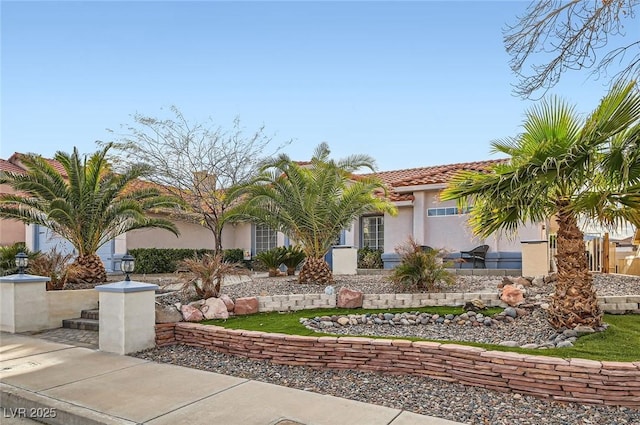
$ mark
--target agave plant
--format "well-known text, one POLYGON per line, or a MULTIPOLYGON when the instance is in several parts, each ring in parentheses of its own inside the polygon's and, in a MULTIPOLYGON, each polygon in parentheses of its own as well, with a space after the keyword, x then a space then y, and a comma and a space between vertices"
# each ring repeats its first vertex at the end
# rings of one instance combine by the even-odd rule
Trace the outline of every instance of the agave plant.
POLYGON ((193 289, 200 300, 215 297, 219 297, 225 277, 230 276, 239 276, 246 275, 250 272, 240 263, 224 262, 222 251, 215 254, 206 253, 201 257, 194 256, 193 258, 185 259, 178 263, 178 268, 182 270, 186 270, 186 273, 182 273, 180 279, 182 283, 181 290, 186 293, 193 289))

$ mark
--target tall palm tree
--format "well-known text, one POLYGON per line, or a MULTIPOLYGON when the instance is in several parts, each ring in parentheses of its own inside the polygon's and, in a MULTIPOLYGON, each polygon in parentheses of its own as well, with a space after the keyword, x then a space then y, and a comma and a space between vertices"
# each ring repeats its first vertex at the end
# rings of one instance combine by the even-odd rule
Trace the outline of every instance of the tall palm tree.
MULTIPOLYGON (((598 107, 585 119, 581 118, 570 105, 557 98, 543 101, 527 113, 522 132, 519 136, 492 143, 492 151, 510 155, 509 161, 494 166, 485 173, 463 172, 455 176, 441 195, 442 200, 456 199, 461 206, 472 205, 470 223, 474 233, 485 237, 497 231, 514 232, 519 225, 529 222, 539 222, 553 216, 558 222, 557 253, 558 278, 549 311, 549 322, 556 328, 572 328, 578 325, 601 326, 602 313, 598 305, 585 255, 584 236, 577 223, 586 204, 578 199, 593 191, 593 181, 603 182, 597 175, 602 172, 600 161, 603 146, 623 134, 640 119, 640 97, 634 83, 616 85, 601 101, 598 107)), ((624 209, 611 210, 611 215, 625 215, 624 209)))
POLYGON ((299 283, 316 283, 327 284, 333 281, 332 273, 324 257, 342 230, 348 228, 354 219, 368 212, 385 212, 395 215, 396 209, 389 201, 377 195, 384 190, 381 181, 372 177, 354 177, 351 173, 361 168, 374 169, 374 160, 366 155, 353 155, 337 161, 329 159, 330 151, 326 142, 316 148, 309 164, 299 164, 283 154, 264 163, 261 168, 261 174, 242 190, 247 201, 229 216, 236 219, 248 219, 268 226, 287 235, 298 243, 307 257, 299 275, 299 283))
POLYGON ((179 236, 178 228, 168 220, 148 217, 146 213, 158 208, 172 208, 179 204, 174 198, 160 194, 157 188, 140 183, 138 179, 145 176, 149 169, 143 166, 132 166, 122 173, 114 174, 105 158, 110 145, 83 160, 75 147, 72 154, 57 152, 53 158, 62 166, 64 172, 58 171, 51 163, 40 156, 31 154, 22 156, 21 160, 27 170, 25 174, 6 172, 0 174, 0 184, 7 184, 16 190, 16 194, 0 194, 0 217, 45 226, 69 241, 78 253, 74 263, 77 280, 95 283, 107 281, 105 267, 97 253, 98 248, 115 237, 131 230, 152 227, 165 229, 179 236))

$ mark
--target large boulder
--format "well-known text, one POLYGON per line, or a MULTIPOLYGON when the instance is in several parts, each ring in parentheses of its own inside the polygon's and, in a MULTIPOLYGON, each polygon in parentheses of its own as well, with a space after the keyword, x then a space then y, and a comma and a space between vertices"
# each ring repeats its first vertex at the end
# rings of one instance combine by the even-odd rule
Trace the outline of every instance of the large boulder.
POLYGON ((520 304, 524 301, 524 294, 522 289, 518 288, 514 285, 505 285, 502 290, 501 296, 501 300, 510 306, 516 306, 520 304))
POLYGON ((175 306, 171 305, 162 305, 156 304, 155 309, 155 323, 173 323, 182 321, 183 317, 181 313, 175 306))
POLYGON ((338 292, 336 304, 338 308, 361 308, 363 305, 363 293, 359 291, 353 290, 343 287, 338 292))
POLYGON ((246 297, 244 298, 239 298, 235 300, 235 304, 234 313, 237 315, 243 315, 254 314, 258 312, 259 303, 257 297, 246 297))
POLYGON ((215 297, 207 298, 205 302, 200 308, 200 309, 206 319, 210 320, 213 319, 226 319, 230 316, 227 307, 227 306, 223 300, 215 297))
POLYGON ((233 312, 234 310, 235 304, 231 297, 228 295, 224 294, 220 296, 220 299, 225 303, 228 312, 233 312))
POLYGON ((181 311, 182 315, 185 321, 190 322, 198 322, 204 320, 203 314, 197 307, 190 305, 181 305, 181 311))

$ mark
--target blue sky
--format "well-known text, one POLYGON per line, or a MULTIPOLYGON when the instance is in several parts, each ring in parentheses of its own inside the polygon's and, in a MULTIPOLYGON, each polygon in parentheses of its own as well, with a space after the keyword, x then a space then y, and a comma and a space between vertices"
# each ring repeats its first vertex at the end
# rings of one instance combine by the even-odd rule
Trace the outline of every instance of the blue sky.
MULTIPOLYGON (((402 2, 265 2, 152 2, 1 2, 1 158, 6 158, 14 152, 36 152, 50 157, 57 150, 70 152, 76 145, 83 154, 96 151, 95 140, 114 140, 107 130, 134 123, 130 115, 136 113, 169 118, 168 106, 176 105, 190 121, 202 122, 210 118, 221 127, 230 128, 236 115, 249 132, 264 124, 275 143, 293 140, 284 151, 296 160, 307 160, 320 142, 327 141, 335 158, 361 152, 375 157, 379 170, 387 170, 490 159, 490 141, 517 134, 526 109, 533 103, 513 96, 511 85, 515 83, 502 42, 502 28, 526 10, 527 2, 438 2, 424 1, 402 2)), ((589 112, 606 92, 606 80, 595 80, 586 73, 568 73, 553 91, 576 104, 579 112, 589 112)))

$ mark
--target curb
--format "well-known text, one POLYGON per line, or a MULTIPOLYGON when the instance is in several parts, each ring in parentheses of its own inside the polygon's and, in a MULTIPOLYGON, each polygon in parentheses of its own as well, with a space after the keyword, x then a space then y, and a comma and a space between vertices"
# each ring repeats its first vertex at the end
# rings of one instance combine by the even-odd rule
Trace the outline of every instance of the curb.
POLYGON ((0 404, 5 410, 5 415, 11 415, 17 417, 26 417, 49 425, 136 425, 136 423, 128 420, 112 416, 36 393, 2 383, 0 383, 0 404))

